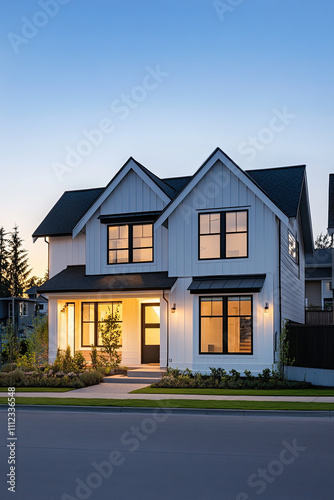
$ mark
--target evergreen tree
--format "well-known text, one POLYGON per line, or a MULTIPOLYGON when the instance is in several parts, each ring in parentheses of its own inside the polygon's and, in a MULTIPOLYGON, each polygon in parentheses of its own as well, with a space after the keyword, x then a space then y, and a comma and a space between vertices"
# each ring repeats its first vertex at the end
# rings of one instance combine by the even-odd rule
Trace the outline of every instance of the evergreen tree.
POLYGON ((333 248, 333 239, 328 233, 328 232, 324 234, 322 232, 316 237, 315 244, 315 248, 318 249, 324 249, 333 248))
POLYGON ((0 226, 0 297, 8 297, 10 296, 8 276, 9 264, 8 258, 9 256, 8 254, 6 233, 4 228, 0 226))
POLYGON ((27 288, 27 283, 30 272, 28 261, 27 252, 23 247, 23 240, 19 236, 18 228, 16 225, 11 233, 8 241, 9 261, 9 275, 10 295, 13 297, 21 297, 27 288))

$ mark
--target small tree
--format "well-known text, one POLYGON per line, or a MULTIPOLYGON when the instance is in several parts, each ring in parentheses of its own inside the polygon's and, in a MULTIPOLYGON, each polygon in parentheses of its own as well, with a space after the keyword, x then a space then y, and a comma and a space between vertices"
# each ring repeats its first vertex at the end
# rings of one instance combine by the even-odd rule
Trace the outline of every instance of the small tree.
POLYGON ((285 376, 284 370, 286 366, 293 365, 295 359, 291 359, 289 356, 289 342, 287 339, 287 329, 288 321, 286 320, 283 324, 281 330, 279 338, 277 354, 278 354, 278 372, 280 380, 284 380, 285 376))
POLYGON ((33 321, 33 331, 29 337, 28 344, 28 354, 35 353, 38 365, 42 365, 48 362, 48 320, 47 316, 38 315, 33 321))
POLYGON ((19 354, 19 345, 17 337, 12 322, 8 319, 6 326, 2 330, 2 362, 7 362, 12 364, 16 361, 19 354))
POLYGON ((10 295, 13 297, 21 297, 27 288, 27 282, 30 271, 28 262, 27 251, 22 247, 23 240, 19 236, 18 228, 16 225, 11 233, 8 241, 9 257, 9 275, 10 295))
POLYGON ((322 232, 316 237, 315 242, 315 248, 318 249, 324 249, 333 248, 333 239, 328 233, 328 232, 323 234, 322 232))
POLYGON ((0 297, 10 297, 9 283, 8 278, 8 270, 9 264, 8 259, 9 255, 7 247, 8 240, 7 239, 7 235, 4 228, 0 226, 0 297))
POLYGON ((120 363, 120 356, 118 352, 119 346, 120 348, 119 342, 122 331, 120 320, 120 316, 119 307, 117 307, 113 315, 109 307, 108 310, 108 314, 105 318, 103 324, 100 325, 100 329, 102 340, 102 345, 101 352, 102 352, 108 355, 111 366, 117 369, 120 363))

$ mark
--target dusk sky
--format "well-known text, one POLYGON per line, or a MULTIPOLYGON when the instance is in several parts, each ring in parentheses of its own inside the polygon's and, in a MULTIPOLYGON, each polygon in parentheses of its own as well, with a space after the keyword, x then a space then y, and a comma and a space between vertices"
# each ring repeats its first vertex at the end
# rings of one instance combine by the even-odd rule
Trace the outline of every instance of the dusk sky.
POLYGON ((1 72, 0 79, 1 172, 0 223, 9 232, 17 223, 35 275, 43 276, 47 265, 47 245, 41 240, 32 245, 32 233, 65 190, 105 186, 131 155, 160 177, 192 175, 218 145, 244 170, 306 163, 307 169, 314 236, 327 229, 327 206, 328 174, 334 171, 334 2, 330 0, 238 0, 121 0, 2 0, 0 27, 1 72))

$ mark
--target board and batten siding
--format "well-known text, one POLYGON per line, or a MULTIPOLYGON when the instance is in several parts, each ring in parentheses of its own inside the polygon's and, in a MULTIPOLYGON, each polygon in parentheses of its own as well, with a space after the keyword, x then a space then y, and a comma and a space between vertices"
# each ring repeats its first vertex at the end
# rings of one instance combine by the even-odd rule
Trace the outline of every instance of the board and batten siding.
POLYGON ((189 277, 198 276, 253 274, 273 273, 277 275, 275 281, 278 287, 278 233, 275 214, 240 180, 225 166, 219 160, 207 174, 169 217, 169 276, 189 277), (198 250, 199 244, 198 218, 200 213, 205 213, 219 211, 238 210, 243 209, 248 211, 248 258, 228 259, 199 260, 198 250))
POLYGON ((77 237, 73 239, 72 236, 49 237, 49 278, 51 278, 63 270, 68 266, 75 265, 84 265, 85 263, 86 238, 84 234, 80 233, 77 237))
POLYGON ((290 320, 295 322, 304 324, 305 320, 305 258, 301 227, 299 222, 294 219, 290 219, 288 228, 284 223, 281 223, 281 307, 282 321, 286 320, 290 320), (296 264, 290 256, 288 249, 288 233, 289 229, 296 238, 299 244, 299 264, 296 264))
POLYGON ((166 227, 160 227, 154 234, 154 261, 150 263, 119 264, 107 265, 107 224, 102 224, 98 218, 101 215, 111 215, 129 213, 133 213, 163 210, 165 203, 132 169, 129 172, 104 202, 87 223, 86 228, 86 271, 87 275, 104 274, 137 273, 144 272, 167 271, 168 267, 168 235, 166 227))

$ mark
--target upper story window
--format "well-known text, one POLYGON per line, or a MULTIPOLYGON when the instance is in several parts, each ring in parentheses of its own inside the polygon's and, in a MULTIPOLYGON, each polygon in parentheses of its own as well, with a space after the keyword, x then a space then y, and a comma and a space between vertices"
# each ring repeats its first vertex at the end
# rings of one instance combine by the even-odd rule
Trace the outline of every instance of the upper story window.
POLYGON ((125 263, 153 262, 153 224, 127 224, 125 225, 108 226, 108 264, 125 263))
POLYGON ((298 264, 299 262, 299 247, 298 243, 296 239, 290 231, 288 231, 288 251, 291 258, 298 264))
POLYGON ((248 257, 248 212, 244 209, 243 211, 223 212, 199 214, 199 260, 209 259, 238 258, 248 257))
POLYGON ((20 316, 26 316, 28 315, 28 311, 27 304, 26 302, 20 302, 19 307, 19 312, 20 316))

